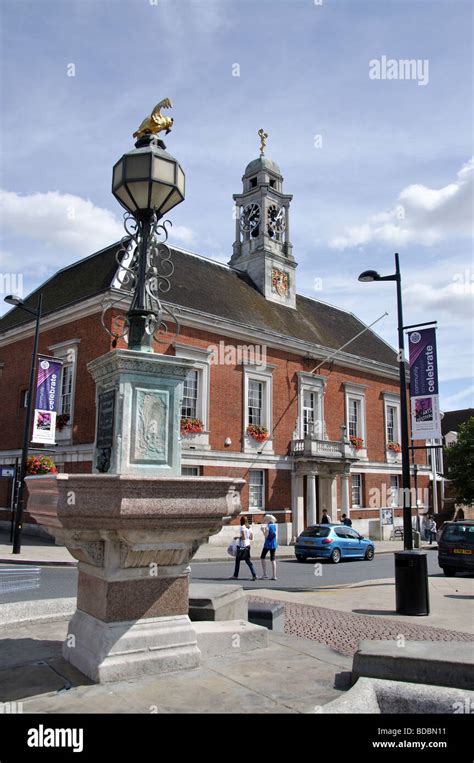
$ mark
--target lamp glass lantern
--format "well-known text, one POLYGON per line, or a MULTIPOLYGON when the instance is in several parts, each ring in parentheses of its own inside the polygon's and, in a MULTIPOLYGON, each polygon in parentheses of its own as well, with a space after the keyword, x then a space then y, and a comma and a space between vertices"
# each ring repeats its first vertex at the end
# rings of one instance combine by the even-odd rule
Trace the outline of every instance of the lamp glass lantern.
POLYGON ((124 155, 115 165, 113 170, 112 193, 121 205, 136 218, 148 215, 154 210, 158 218, 183 201, 185 196, 185 175, 179 163, 175 158, 152 142, 149 146, 136 149, 124 155))

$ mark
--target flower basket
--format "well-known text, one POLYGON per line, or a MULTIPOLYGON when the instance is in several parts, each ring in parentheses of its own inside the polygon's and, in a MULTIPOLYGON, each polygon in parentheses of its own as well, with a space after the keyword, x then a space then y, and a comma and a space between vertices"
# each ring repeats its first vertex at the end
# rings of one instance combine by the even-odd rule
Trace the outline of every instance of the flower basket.
POLYGON ((393 442, 389 442, 388 445, 388 449, 396 453, 400 453, 401 451, 401 445, 398 443, 393 442))
POLYGON ((58 431, 62 431, 63 429, 68 423, 70 419, 70 415, 68 414, 61 414, 57 416, 56 421, 56 427, 58 431))
POLYGON ((357 449, 360 449, 364 447, 364 442, 362 438, 358 437, 350 437, 350 441, 353 447, 357 449))
POLYGON ((51 457, 47 456, 30 456, 27 460, 26 469, 27 475, 36 475, 54 473, 58 471, 51 457))
POLYGON ((268 431, 266 427, 250 424, 247 428, 247 434, 258 442, 262 442, 267 440, 269 436, 268 431))
POLYGON ((180 427, 181 435, 187 436, 191 434, 200 433, 204 431, 204 427, 202 421, 196 418, 182 418, 180 427))

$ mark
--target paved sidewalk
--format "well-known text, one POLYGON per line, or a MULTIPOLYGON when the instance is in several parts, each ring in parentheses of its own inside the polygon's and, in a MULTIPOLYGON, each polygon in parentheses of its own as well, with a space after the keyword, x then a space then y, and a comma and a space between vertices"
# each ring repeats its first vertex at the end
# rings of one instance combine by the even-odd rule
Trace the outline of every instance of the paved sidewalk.
MULTIPOLYGON (((307 610, 318 608, 334 611, 335 615, 345 615, 347 633, 344 637, 336 631, 337 641, 330 642, 333 646, 343 643, 347 636, 351 643, 363 638, 364 628, 371 634, 368 638, 396 638, 398 634, 405 634, 405 638, 425 640, 423 635, 408 635, 411 630, 407 626, 415 624, 417 628, 442 629, 451 635, 439 636, 441 640, 462 638, 474 639, 474 578, 461 576, 450 578, 429 575, 430 614, 426 616, 413 616, 397 615, 396 608, 395 584, 393 579, 369 580, 348 585, 330 586, 313 591, 288 592, 265 589, 255 589, 246 592, 248 596, 269 600, 277 600, 291 605, 288 611, 290 619, 302 614, 302 607, 306 609, 303 615, 309 615, 307 610), (393 635, 383 635, 374 630, 373 620, 384 620, 383 627, 388 628, 393 635), (350 634, 352 624, 357 631, 357 637, 350 634), (362 630, 357 627, 357 618, 361 618, 362 630)), ((324 641, 324 628, 320 622, 313 637, 304 627, 292 632, 311 638, 316 637, 324 641)), ((425 633, 425 637, 430 641, 433 635, 425 633)))
MULTIPOLYGON (((56 545, 47 539, 32 535, 22 535, 21 554, 13 554, 8 532, 0 531, 0 563, 15 564, 58 565, 65 566, 75 565, 78 563, 65 547, 56 545)), ((198 551, 194 557, 194 561, 230 561, 225 547, 208 544, 204 544, 198 551)), ((392 553, 403 549, 403 541, 375 541, 376 553, 392 553)), ((294 558, 294 546, 280 546, 277 553, 279 559, 294 558)), ((422 541, 421 548, 434 548, 435 544, 431 545, 422 541)))
POLYGON ((473 615, 474 579, 465 577, 447 579, 439 575, 429 578, 432 614, 427 617, 405 617, 396 615, 394 581, 377 580, 304 592, 253 589, 248 595, 253 599, 283 601, 286 609, 285 635, 269 632, 269 646, 264 649, 205 659, 199 669, 104 685, 94 685, 61 657, 61 643, 66 636, 69 618, 75 608, 75 599, 56 599, 0 605, 0 673, 0 702, 22 701, 22 712, 79 713, 172 713, 313 713, 348 689, 352 657, 362 639, 401 639, 424 641, 474 641, 473 615))
POLYGON ((75 600, 51 600, 3 606, 10 609, 11 622, 0 627, 0 702, 22 702, 23 713, 172 713, 314 713, 348 689, 352 657, 362 639, 401 639, 423 641, 474 641, 473 631, 452 618, 456 608, 462 611, 459 600, 450 598, 457 595, 468 607, 473 580, 466 578, 453 581, 436 581, 432 589, 432 607, 438 613, 428 618, 397 617, 393 611, 373 609, 373 592, 381 583, 387 597, 386 581, 376 581, 304 595, 278 591, 252 590, 251 598, 284 601, 286 610, 285 635, 269 632, 268 648, 205 659, 199 669, 95 686, 61 657, 61 644, 67 633, 69 617, 75 606, 75 600), (45 616, 54 617, 53 609, 59 605, 61 610, 53 620, 46 622, 36 618, 45 616), (450 603, 451 610, 441 608, 443 597, 450 603), (17 609, 26 608, 24 620, 17 609), (356 604, 354 598, 354 588, 358 588, 356 604))
POLYGON ((61 643, 67 635, 67 619, 59 622, 37 623, 0 627, 0 702, 22 702, 22 713, 295 713, 313 713, 326 703, 339 697, 348 687, 352 660, 324 645, 289 635, 269 633, 269 647, 252 651, 229 653, 225 656, 204 659, 200 668, 101 685, 94 684, 61 657, 61 643))

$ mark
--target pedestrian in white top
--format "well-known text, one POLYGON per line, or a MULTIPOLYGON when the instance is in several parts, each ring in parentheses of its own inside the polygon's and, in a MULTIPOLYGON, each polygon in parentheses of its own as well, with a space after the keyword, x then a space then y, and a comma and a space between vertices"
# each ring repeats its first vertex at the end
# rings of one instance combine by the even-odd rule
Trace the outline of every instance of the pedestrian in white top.
POLYGON ((238 579, 240 566, 240 561, 245 561, 251 572, 253 581, 257 580, 256 572, 254 567, 250 558, 250 552, 251 542, 253 539, 253 533, 249 526, 247 517, 241 517, 240 524, 240 534, 234 537, 237 543, 237 551, 235 559, 235 567, 232 579, 238 579))

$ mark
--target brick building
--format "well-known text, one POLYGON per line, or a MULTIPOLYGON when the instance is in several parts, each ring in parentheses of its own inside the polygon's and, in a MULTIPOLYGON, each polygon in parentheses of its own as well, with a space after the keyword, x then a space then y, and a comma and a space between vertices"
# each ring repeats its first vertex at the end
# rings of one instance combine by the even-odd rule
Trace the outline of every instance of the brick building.
MULTIPOLYGON (((352 314, 343 309, 297 294, 296 264, 290 237, 290 195, 283 193, 283 179, 277 164, 263 156, 246 166, 242 192, 233 196, 237 211, 233 253, 228 266, 174 247, 172 253, 174 272, 166 301, 180 319, 180 334, 167 334, 157 351, 194 361, 185 385, 182 417, 200 419, 203 432, 182 435, 183 475, 235 475, 247 480, 242 496, 243 508, 257 523, 267 510, 278 516, 281 543, 289 541, 308 523, 318 521, 324 507, 336 522, 342 510, 351 515, 355 527, 376 537, 380 506, 397 505, 397 489, 401 483, 401 456, 395 448, 400 439, 400 411, 398 369, 395 351, 352 314), (248 426, 267 429, 267 439, 261 442, 249 434, 248 426)), ((123 283, 120 244, 115 244, 58 272, 39 288, 44 298, 39 351, 64 360, 61 384, 61 412, 70 418, 58 435, 53 455, 60 471, 87 472, 92 471, 96 416, 94 384, 86 368, 91 360, 112 349, 112 340, 101 324, 103 297, 122 297, 125 310, 130 297, 123 283)), ((25 312, 15 307, 0 320, 0 382, 2 390, 0 466, 11 465, 20 456, 34 324, 25 312)), ((10 480, 0 478, 0 521, 8 518, 10 480)), ((427 487, 429 476, 424 450, 417 452, 419 489, 427 487)), ((108 311, 104 316, 110 329, 118 311, 108 311)), ((24 301, 35 306, 37 291, 24 301)), ((401 509, 394 512, 401 523, 401 509)))

